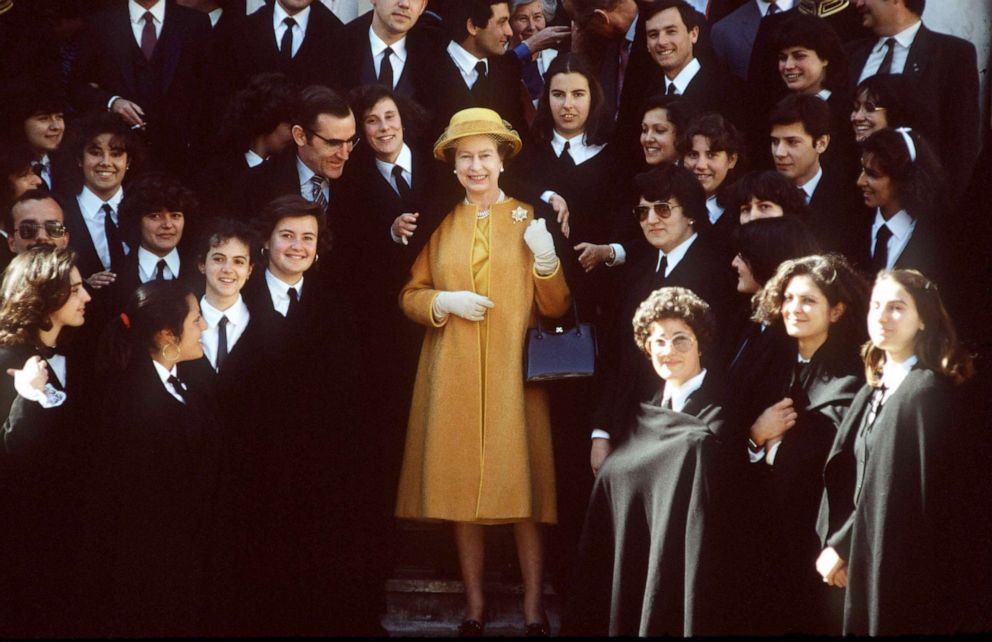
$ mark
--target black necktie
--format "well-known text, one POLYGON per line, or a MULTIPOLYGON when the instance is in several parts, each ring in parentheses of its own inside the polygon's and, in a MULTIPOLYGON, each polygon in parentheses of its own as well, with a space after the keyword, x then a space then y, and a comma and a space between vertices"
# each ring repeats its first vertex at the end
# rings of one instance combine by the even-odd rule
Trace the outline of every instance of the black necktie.
POLYGON ((32 164, 32 171, 42 182, 43 187, 50 190, 52 188, 49 184, 45 179, 43 173, 46 167, 45 163, 38 162, 32 164))
POLYGON ((287 310, 286 318, 294 318, 298 313, 300 303, 299 298, 299 294, 295 287, 290 287, 287 292, 289 299, 289 304, 287 310))
POLYGON ((872 268, 874 272, 878 272, 887 268, 888 260, 888 249, 887 245, 889 240, 893 235, 889 227, 883 223, 876 235, 872 258, 872 268))
POLYGON ((874 423, 882 407, 882 403, 887 389, 885 385, 883 384, 873 392, 868 411, 865 417, 861 432, 862 438, 866 437, 870 433, 874 423))
POLYGON ((667 95, 672 96, 679 95, 678 90, 674 82, 669 82, 666 93, 667 95))
POLYGON ((561 164, 565 167, 575 167, 574 159, 570 153, 570 141, 566 141, 563 146, 563 150, 559 158, 561 164))
POLYGON ((884 43, 887 48, 887 50, 884 56, 876 74, 891 74, 891 70, 894 54, 894 48, 897 41, 893 38, 888 38, 884 43))
POLYGON ((114 222, 112 216, 113 210, 111 206, 105 203, 100 209, 104 214, 104 228, 107 241, 111 264, 109 269, 114 272, 118 272, 123 268, 124 252, 119 236, 118 226, 114 222))
POLYGON ((156 264, 154 280, 158 281, 162 281, 166 280, 164 271, 167 266, 165 259, 160 259, 156 264))
POLYGON ((406 204, 410 203, 412 199, 412 189, 403 176, 403 168, 398 165, 394 165, 391 172, 395 182, 397 191, 402 201, 406 204))
POLYGON ((216 370, 219 371, 223 363, 226 359, 228 355, 228 343, 226 329, 229 321, 225 314, 218 322, 217 328, 218 330, 218 344, 216 358, 216 370))
POLYGON ((666 278, 666 275, 668 267, 667 255, 662 255, 660 262, 656 271, 660 277, 659 282, 663 282, 666 278))
POLYGON ((808 398, 803 383, 803 378, 808 362, 797 361, 794 367, 791 384, 787 395, 792 399, 794 408, 798 410, 805 409, 808 405, 808 398))
POLYGON ((487 67, 485 61, 479 61, 475 67, 477 74, 477 78, 475 84, 471 87, 471 92, 476 102, 476 106, 481 106, 486 103, 488 96, 488 83, 487 67))
POLYGON ((799 187, 795 188, 797 189, 804 203, 809 204, 809 198, 806 191, 805 191, 803 187, 799 187))
POLYGON ((157 41, 153 15, 150 11, 146 11, 143 17, 145 23, 142 29, 141 36, 140 47, 146 60, 151 60, 157 41))
POLYGON ((283 58, 288 61, 292 59, 293 29, 297 22, 291 17, 287 17, 283 21, 287 28, 281 39, 280 48, 280 53, 283 58))
POLYGON ((187 401, 186 390, 184 385, 179 378, 174 375, 170 375, 167 381, 172 386, 175 391, 183 400, 185 402, 187 401))
POLYGON ((766 17, 773 15, 777 13, 782 10, 778 6, 774 0, 772 0, 767 10, 766 17))
POLYGON ((383 53, 378 80, 379 84, 383 85, 390 89, 393 89, 393 69, 390 61, 390 57, 394 52, 390 47, 386 47, 383 53))

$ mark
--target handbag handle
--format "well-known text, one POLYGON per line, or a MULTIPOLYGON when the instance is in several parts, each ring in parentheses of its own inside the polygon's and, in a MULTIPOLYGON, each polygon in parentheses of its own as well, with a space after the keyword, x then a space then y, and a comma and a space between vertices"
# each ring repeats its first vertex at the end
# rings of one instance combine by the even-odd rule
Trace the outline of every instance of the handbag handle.
MULTIPOLYGON (((571 305, 573 313, 574 323, 574 329, 576 336, 582 336, 581 323, 580 325, 575 297, 573 296, 571 305)), ((539 339, 543 338, 544 330, 542 327, 541 322, 542 317, 539 313, 537 316, 536 331, 536 338, 539 339)), ((557 332, 554 334, 560 334, 563 332, 557 332)))

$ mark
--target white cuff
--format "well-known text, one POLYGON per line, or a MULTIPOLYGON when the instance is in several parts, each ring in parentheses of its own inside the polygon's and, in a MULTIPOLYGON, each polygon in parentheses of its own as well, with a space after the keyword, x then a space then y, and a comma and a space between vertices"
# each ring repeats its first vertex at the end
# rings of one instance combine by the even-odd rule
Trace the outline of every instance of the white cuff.
POLYGON ((765 449, 763 448, 760 450, 754 451, 749 448, 748 451, 749 462, 753 464, 761 462, 765 456, 765 449))
POLYGON ((397 244, 402 244, 402 238, 394 234, 391 227, 390 226, 389 234, 392 241, 397 244))
POLYGON ((551 198, 557 195, 557 193, 548 189, 541 194, 540 199, 546 203, 550 203, 551 198))
POLYGON ((111 112, 113 103, 121 97, 117 95, 111 97, 108 101, 106 105, 106 109, 111 112))
POLYGON ((778 451, 780 447, 783 442, 781 440, 772 445, 768 452, 766 458, 766 462, 770 465, 774 465, 775 460, 778 451))
POLYGON ((48 409, 62 405, 65 401, 67 397, 66 393, 58 390, 50 383, 46 383, 43 390, 39 390, 29 385, 19 385, 15 377, 15 388, 20 396, 30 401, 36 402, 44 408, 48 409))
POLYGON ((609 440, 611 438, 609 433, 604 430, 600 429, 594 429, 591 435, 591 439, 605 439, 609 440))
POLYGON ((612 262, 608 261, 606 263, 607 267, 616 267, 624 264, 626 260, 626 255, 624 247, 618 243, 610 243, 609 246, 614 250, 615 258, 612 262))

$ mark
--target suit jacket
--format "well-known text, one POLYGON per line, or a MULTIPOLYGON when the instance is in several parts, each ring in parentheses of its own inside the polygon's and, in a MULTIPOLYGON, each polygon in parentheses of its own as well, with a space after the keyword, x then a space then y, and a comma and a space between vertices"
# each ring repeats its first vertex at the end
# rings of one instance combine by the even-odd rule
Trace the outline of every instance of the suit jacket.
POLYGON ((133 101, 143 108, 147 125, 144 135, 152 165, 185 177, 190 170, 191 148, 204 131, 201 116, 205 64, 210 54, 210 21, 204 13, 178 5, 174 0, 167 0, 164 22, 151 61, 146 61, 133 35, 126 1, 118 2, 95 14, 87 21, 81 36, 80 53, 73 70, 71 86, 74 103, 78 110, 105 109, 110 98, 117 96, 133 101))
MULTIPOLYGON (((903 73, 917 90, 917 95, 937 118, 936 137, 930 141, 939 155, 948 179, 951 194, 961 194, 971 179, 979 151, 979 88, 976 50, 974 44, 957 37, 932 31, 923 24, 910 48, 903 73)), ((853 41, 848 47, 848 53, 852 83, 856 83, 877 38, 853 41)))
MULTIPOLYGON (((940 286, 944 287, 949 274, 949 264, 952 248, 948 246, 946 231, 933 220, 932 216, 918 221, 904 249, 896 259, 893 269, 914 269, 921 272, 940 286)), ((874 222, 875 212, 862 208, 859 229, 858 243, 854 249, 855 253, 852 258, 865 274, 866 278, 874 279, 875 275, 871 268, 871 257, 872 245, 871 228, 874 222)))
POLYGON ((748 69, 755 40, 762 17, 757 5, 753 0, 749 0, 714 24, 711 31, 713 48, 717 57, 733 75, 744 81, 748 78, 748 69))
POLYGON ((861 194, 853 179, 834 166, 824 166, 821 179, 809 202, 810 211, 809 226, 825 251, 839 252, 851 257, 855 256, 860 217, 864 211, 861 194))
MULTIPOLYGON (((136 289, 142 285, 139 274, 138 255, 137 245, 125 259, 124 268, 118 273, 116 281, 111 287, 115 301, 114 308, 111 313, 118 314, 126 308, 128 302, 136 289)), ((205 280, 203 274, 199 272, 196 259, 188 254, 181 254, 180 265, 180 273, 175 277, 191 289, 198 297, 202 295, 205 285, 205 280)))

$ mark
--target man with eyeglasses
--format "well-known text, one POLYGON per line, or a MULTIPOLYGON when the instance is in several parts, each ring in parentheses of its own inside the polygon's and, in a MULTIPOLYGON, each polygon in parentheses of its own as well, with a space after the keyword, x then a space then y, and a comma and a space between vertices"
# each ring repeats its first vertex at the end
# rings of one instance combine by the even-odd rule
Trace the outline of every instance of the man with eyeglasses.
POLYGON ((4 226, 7 233, 7 243, 12 253, 19 254, 39 245, 50 245, 60 248, 68 247, 69 233, 65 227, 63 210, 54 196, 45 190, 33 189, 27 191, 18 198, 7 212, 4 221, 4 226))
POLYGON ((346 101, 331 89, 320 85, 313 85, 303 90, 298 113, 293 118, 292 133, 294 144, 281 153, 249 171, 246 216, 253 216, 274 198, 293 193, 302 195, 306 200, 319 204, 333 226, 333 213, 337 200, 331 183, 340 178, 352 151, 359 141, 356 131, 356 121, 346 101))

